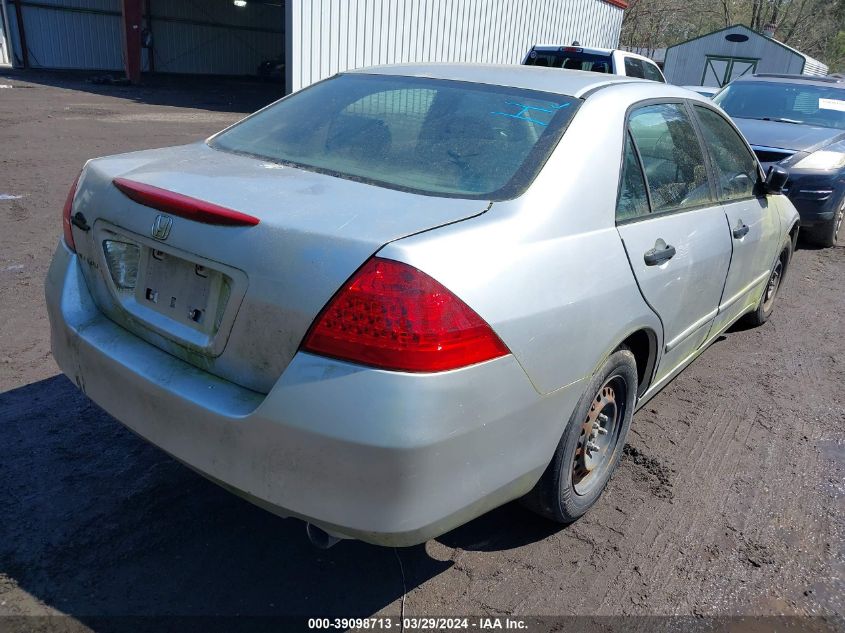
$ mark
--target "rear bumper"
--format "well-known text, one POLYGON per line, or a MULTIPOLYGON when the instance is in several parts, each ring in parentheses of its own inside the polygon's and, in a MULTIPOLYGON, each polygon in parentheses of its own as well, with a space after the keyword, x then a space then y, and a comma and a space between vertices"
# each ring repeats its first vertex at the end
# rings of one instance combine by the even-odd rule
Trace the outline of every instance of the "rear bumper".
POLYGON ((433 375, 404 374, 370 369, 302 353, 294 358, 270 393, 265 396, 219 379, 160 350, 102 316, 90 297, 75 255, 60 243, 48 274, 46 290, 54 357, 63 371, 94 401, 136 433, 209 478, 277 514, 305 519, 336 535, 384 545, 410 545, 427 540, 529 491, 550 460, 566 422, 580 395, 580 382, 544 397, 538 394, 515 359, 509 356, 461 370, 433 375))

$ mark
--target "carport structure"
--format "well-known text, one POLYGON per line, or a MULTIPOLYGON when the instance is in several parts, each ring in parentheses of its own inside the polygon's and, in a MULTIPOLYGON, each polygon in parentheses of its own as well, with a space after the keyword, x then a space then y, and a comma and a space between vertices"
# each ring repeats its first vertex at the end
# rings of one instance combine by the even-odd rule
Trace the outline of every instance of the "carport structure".
POLYGON ((518 63, 535 43, 567 45, 576 39, 584 46, 616 48, 627 0, 389 0, 0 0, 8 9, 14 64, 26 67, 123 71, 135 83, 144 72, 228 75, 253 75, 262 62, 285 69, 275 74, 290 92, 346 69, 379 64, 421 62, 518 63))

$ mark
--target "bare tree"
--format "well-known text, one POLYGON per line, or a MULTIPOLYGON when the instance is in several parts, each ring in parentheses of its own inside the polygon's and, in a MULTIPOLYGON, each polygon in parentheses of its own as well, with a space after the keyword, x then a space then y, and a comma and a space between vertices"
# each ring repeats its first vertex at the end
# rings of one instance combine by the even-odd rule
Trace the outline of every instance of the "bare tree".
POLYGON ((761 33, 768 27, 774 28, 775 38, 808 54, 835 64, 840 54, 836 52, 845 40, 845 33, 838 35, 845 30, 845 0, 631 0, 623 25, 622 44, 626 46, 654 49, 666 46, 736 24, 743 24, 761 33))

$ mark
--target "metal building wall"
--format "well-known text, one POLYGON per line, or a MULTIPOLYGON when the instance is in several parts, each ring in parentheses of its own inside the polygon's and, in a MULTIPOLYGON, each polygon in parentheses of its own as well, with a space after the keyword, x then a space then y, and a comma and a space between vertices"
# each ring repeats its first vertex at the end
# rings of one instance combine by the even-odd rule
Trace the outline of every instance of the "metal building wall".
MULTIPOLYGON (((120 0, 39 0, 32 2, 21 0, 21 8, 29 52, 30 66, 37 68, 119 70, 123 68, 120 26, 120 0)), ((8 10, 12 54, 20 64, 22 56, 15 11, 8 10)))
POLYGON ((806 62, 803 72, 804 75, 819 76, 826 76, 829 72, 829 67, 820 61, 808 56, 805 56, 806 62))
POLYGON ((532 45, 544 43, 569 44, 576 38, 583 46, 617 47, 623 16, 622 9, 604 0, 404 0, 286 0, 286 12, 288 90, 294 91, 343 70, 377 64, 422 61, 442 62, 519 63, 532 45))
MULTIPOLYGON (((261 61, 282 55, 284 51, 284 13, 281 3, 271 4, 248 2, 245 8, 236 7, 231 0, 151 0, 154 67, 157 72, 239 75, 255 74, 257 67, 261 61)), ((148 60, 143 70, 150 69, 148 60)))
POLYGON ((677 85, 701 85, 707 56, 719 56, 737 58, 759 59, 755 73, 827 74, 827 66, 781 43, 766 37, 744 26, 733 26, 669 48, 666 53, 664 73, 668 82, 677 85), (746 42, 733 42, 726 40, 726 35, 737 34, 749 36, 746 42))
MULTIPOLYGON (((154 57, 153 64, 156 72, 237 75, 254 74, 260 61, 282 55, 284 51, 284 11, 280 2, 268 3, 253 1, 243 8, 235 7, 232 0, 151 0, 150 7, 154 57)), ((123 71, 120 0, 20 0, 26 32, 30 63, 33 68, 80 69, 123 71)), ((12 48, 19 64, 22 58, 14 11, 9 11, 12 48)), ((148 52, 143 50, 143 70, 150 70, 148 52)))

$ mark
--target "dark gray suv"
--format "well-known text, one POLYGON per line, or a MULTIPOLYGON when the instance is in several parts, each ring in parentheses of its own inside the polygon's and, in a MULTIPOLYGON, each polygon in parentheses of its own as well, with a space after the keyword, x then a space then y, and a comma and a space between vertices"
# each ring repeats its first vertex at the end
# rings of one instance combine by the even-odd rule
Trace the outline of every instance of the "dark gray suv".
POLYGON ((845 210, 845 82, 835 77, 814 77, 791 75, 761 75, 737 79, 714 97, 714 101, 730 115, 746 137, 766 170, 776 164, 789 170, 790 176, 785 190, 801 216, 802 235, 815 244, 827 247, 834 245, 840 234, 845 210))

